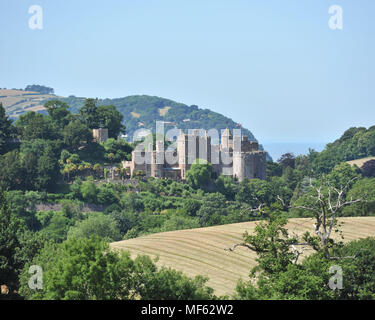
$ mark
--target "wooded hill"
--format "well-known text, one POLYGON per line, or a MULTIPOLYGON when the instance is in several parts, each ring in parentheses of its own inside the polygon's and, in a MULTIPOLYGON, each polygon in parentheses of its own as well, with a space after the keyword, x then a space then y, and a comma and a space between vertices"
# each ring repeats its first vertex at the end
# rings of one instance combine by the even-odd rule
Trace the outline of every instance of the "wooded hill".
MULTIPOLYGON (((195 105, 190 106, 167 99, 154 96, 140 95, 135 95, 122 98, 110 99, 98 99, 98 105, 113 105, 124 115, 123 119, 128 137, 132 137, 135 131, 142 128, 155 130, 155 121, 165 121, 165 131, 175 127, 185 130, 190 129, 209 129, 216 128, 219 132, 227 127, 232 130, 235 129, 242 129, 242 134, 247 136, 252 140, 256 140, 253 134, 247 128, 242 128, 240 124, 225 116, 207 109, 202 109, 195 105)), ((0 101, 6 109, 6 114, 11 118, 15 119, 28 111, 34 111, 42 113, 46 113, 43 106, 46 101, 53 99, 58 99, 67 103, 70 107, 71 112, 76 113, 83 105, 86 98, 73 96, 65 97, 61 97, 50 94, 44 94, 37 92, 32 92, 21 90, 8 90, 2 89, 0 92, 0 101)))

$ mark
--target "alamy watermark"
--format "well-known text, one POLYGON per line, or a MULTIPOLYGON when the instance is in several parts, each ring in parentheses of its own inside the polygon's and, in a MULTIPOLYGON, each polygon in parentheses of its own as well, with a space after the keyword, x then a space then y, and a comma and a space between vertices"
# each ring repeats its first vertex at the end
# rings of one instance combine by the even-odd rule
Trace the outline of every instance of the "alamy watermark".
POLYGON ((328 25, 331 30, 343 30, 343 8, 339 5, 332 5, 331 7, 330 5, 328 12, 331 16, 329 19, 328 25))
MULTIPOLYGON (((156 147, 151 129, 140 129, 134 132, 133 138, 133 142, 141 142, 136 146, 134 154, 134 162, 139 165, 155 163, 158 164, 166 164, 173 165, 180 163, 192 165, 198 159, 206 160, 212 164, 221 164, 230 165, 233 161, 233 157, 241 153, 243 138, 241 134, 241 129, 234 129, 230 135, 223 133, 229 129, 221 130, 221 135, 216 128, 207 130, 201 129, 188 129, 186 134, 176 128, 170 129, 165 134, 164 121, 156 121, 156 147), (165 150, 165 141, 171 143, 165 150), (155 151, 155 160, 153 158, 155 151), (221 144, 218 143, 221 139, 221 144)), ((255 143, 246 140, 245 144, 255 143)))
POLYGON ((334 274, 329 280, 329 288, 333 290, 339 289, 339 290, 343 289, 343 271, 341 267, 337 265, 335 265, 330 267, 329 272, 330 274, 334 274))
POLYGON ((29 7, 28 13, 32 15, 29 19, 28 24, 30 29, 33 30, 42 30, 43 28, 43 8, 39 5, 33 5, 29 7))
POLYGON ((29 269, 28 273, 33 275, 29 278, 28 285, 30 289, 34 290, 39 289, 37 290, 42 290, 43 288, 43 268, 38 265, 31 265, 29 269))

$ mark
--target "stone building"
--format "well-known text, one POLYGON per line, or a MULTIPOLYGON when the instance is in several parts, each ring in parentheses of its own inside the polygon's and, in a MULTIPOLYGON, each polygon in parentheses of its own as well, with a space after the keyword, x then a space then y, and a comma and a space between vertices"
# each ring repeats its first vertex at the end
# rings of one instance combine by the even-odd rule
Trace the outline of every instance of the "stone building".
POLYGON ((213 144, 207 131, 199 132, 199 130, 194 130, 192 134, 184 134, 181 130, 177 140, 177 148, 174 150, 164 150, 164 143, 158 140, 154 151, 151 143, 147 146, 142 145, 132 152, 132 161, 125 161, 121 164, 130 172, 131 176, 141 173, 147 177, 165 178, 169 178, 177 180, 185 180, 187 171, 197 159, 203 159, 212 164, 213 170, 217 175, 227 175, 235 177, 240 181, 247 178, 252 179, 256 178, 261 179, 266 179, 266 152, 259 149, 258 141, 249 141, 247 136, 235 136, 233 137, 229 129, 225 129, 221 136, 221 144, 213 144))
POLYGON ((96 142, 105 142, 108 138, 108 129, 104 128, 101 128, 97 129, 93 129, 93 137, 96 142))

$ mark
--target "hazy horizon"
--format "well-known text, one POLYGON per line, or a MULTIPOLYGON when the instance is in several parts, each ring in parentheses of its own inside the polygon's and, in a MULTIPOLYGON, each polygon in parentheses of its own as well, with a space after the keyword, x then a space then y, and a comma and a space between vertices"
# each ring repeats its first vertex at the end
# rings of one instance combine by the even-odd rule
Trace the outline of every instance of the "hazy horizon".
POLYGON ((347 129, 354 126, 374 126, 375 112, 374 70, 375 39, 375 2, 370 0, 342 0, 334 2, 310 0, 281 2, 277 0, 261 1, 237 0, 178 1, 170 0, 130 1, 61 1, 3 0, 0 4, 0 36, 1 40, 0 87, 23 88, 31 83, 53 87, 58 95, 67 96, 72 95, 84 97, 113 98, 142 94, 162 97, 189 105, 197 105, 225 115, 249 129, 261 142, 275 140, 288 142, 323 141, 334 141, 347 129), (341 5, 343 12, 343 30, 332 30, 329 26, 329 7, 336 4, 341 5), (30 7, 36 4, 43 8, 43 28, 35 31, 29 27, 30 7))

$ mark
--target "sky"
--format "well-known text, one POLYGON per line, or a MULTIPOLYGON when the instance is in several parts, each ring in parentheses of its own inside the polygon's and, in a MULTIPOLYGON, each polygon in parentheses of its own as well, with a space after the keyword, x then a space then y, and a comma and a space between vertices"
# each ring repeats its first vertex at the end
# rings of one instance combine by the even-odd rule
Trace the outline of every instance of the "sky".
POLYGON ((63 96, 73 95, 82 97, 115 98, 138 94, 154 95, 213 110, 231 118, 251 130, 260 142, 331 142, 352 126, 375 126, 375 1, 371 0, 192 0, 18 0, 0 0, 0 87, 23 88, 30 84, 39 84, 53 87, 56 94, 63 96), (43 10, 43 29, 29 29, 29 19, 34 16, 28 12, 31 5, 39 5, 43 10), (338 4, 343 10, 343 29, 331 30, 329 7, 338 4))

